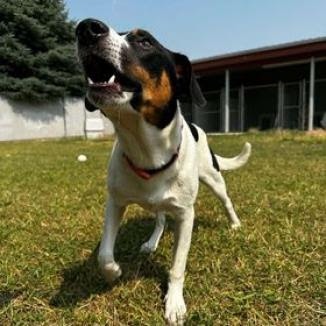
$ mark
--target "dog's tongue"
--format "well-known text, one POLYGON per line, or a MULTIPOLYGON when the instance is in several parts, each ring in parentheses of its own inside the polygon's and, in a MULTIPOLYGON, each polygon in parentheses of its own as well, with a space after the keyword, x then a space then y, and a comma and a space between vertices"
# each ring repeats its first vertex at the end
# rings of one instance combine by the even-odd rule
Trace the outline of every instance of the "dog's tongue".
POLYGON ((117 83, 95 83, 89 86, 93 88, 98 88, 105 89, 109 91, 118 92, 122 92, 121 85, 117 83))

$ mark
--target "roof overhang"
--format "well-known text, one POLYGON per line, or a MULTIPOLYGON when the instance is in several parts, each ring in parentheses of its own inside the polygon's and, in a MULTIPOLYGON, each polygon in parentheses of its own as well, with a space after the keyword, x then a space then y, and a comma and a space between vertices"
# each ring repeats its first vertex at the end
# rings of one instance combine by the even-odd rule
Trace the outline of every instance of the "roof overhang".
POLYGON ((227 68, 234 71, 241 70, 249 70, 257 68, 261 68, 286 65, 295 62, 299 64, 309 60, 311 57, 320 58, 326 58, 326 38, 318 38, 312 40, 297 42, 251 50, 232 53, 224 55, 206 58, 192 61, 193 71, 199 76, 204 76, 218 74, 224 72, 227 68))

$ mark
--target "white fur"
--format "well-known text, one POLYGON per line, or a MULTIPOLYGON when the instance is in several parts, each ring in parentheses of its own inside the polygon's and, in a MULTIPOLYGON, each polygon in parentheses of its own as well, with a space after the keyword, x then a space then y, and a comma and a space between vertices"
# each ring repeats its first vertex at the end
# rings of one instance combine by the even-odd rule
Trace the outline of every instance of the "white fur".
POLYGON ((120 36, 114 29, 110 28, 109 31, 109 35, 102 41, 103 43, 103 47, 102 51, 103 55, 104 58, 108 57, 109 59, 120 72, 122 72, 121 59, 120 61, 122 48, 124 47, 128 48, 129 46, 128 42, 124 39, 126 38, 120 36))
MULTIPOLYGON (((235 212, 231 201, 227 194, 224 180, 221 174, 214 168, 205 133, 199 127, 199 141, 196 143, 178 108, 176 116, 170 126, 163 132, 149 125, 138 115, 134 117, 134 123, 126 128, 124 122, 125 115, 121 115, 120 125, 116 126, 117 130, 117 140, 110 159, 108 186, 110 190, 110 198, 107 205, 106 220, 99 253, 99 262, 106 279, 112 282, 115 278, 120 276, 121 271, 113 256, 114 244, 122 214, 128 204, 136 203, 145 208, 157 213, 158 219, 155 229, 149 240, 141 246, 141 252, 152 252, 156 249, 163 232, 165 219, 163 214, 168 213, 174 216, 176 220, 175 245, 169 284, 165 302, 165 316, 170 325, 182 325, 186 312, 182 291, 185 267, 190 244, 194 216, 193 205, 197 196, 199 180, 211 188, 214 193, 222 202, 229 216, 232 228, 240 227, 240 221, 235 212), (137 166, 145 168, 159 166, 167 162, 180 140, 179 132, 182 132, 179 157, 172 166, 156 175, 149 180, 145 180, 139 177, 128 165, 122 154, 126 153, 137 166)), ((242 153, 234 159, 217 158, 222 162, 223 169, 243 165, 249 156, 250 145, 246 144, 242 153), (228 164, 224 162, 234 162, 228 164)))
MULTIPOLYGON (((167 213, 174 216, 176 226, 173 259, 165 302, 165 318, 170 325, 182 325, 186 314, 186 307, 183 296, 183 285, 187 257, 190 246, 194 217, 194 205, 197 195, 200 181, 210 187, 214 193, 222 202, 228 214, 233 228, 240 227, 240 222, 233 208, 232 203, 227 194, 224 180, 221 174, 213 166, 212 159, 205 133, 198 126, 199 140, 195 141, 179 107, 171 123, 162 130, 146 122, 139 113, 130 106, 129 102, 131 95, 124 97, 119 101, 105 98, 100 101, 88 93, 88 99, 101 108, 102 112, 112 121, 116 129, 117 139, 113 149, 109 167, 108 187, 110 191, 110 196, 107 202, 106 208, 104 230, 99 250, 98 260, 103 274, 108 281, 112 282, 121 275, 121 270, 114 258, 114 246, 121 219, 126 208, 130 203, 135 203, 156 213, 158 220, 153 233, 147 242, 142 245, 141 251, 146 252, 155 251, 164 229, 165 218, 163 214, 167 213), (176 151, 180 145, 178 159, 168 168, 155 175, 150 180, 144 180, 131 169, 123 155, 125 153, 137 167, 149 169, 160 167, 168 162, 176 151)), ((110 57, 112 63, 121 70, 119 55, 121 48, 128 42, 111 29, 107 41, 108 46, 104 46, 100 53, 106 58, 110 57), (114 51, 109 48, 115 43, 114 51)), ((250 153, 250 146, 248 142, 239 156, 229 159, 216 156, 222 170, 239 168, 248 160, 250 153)))
POLYGON ((251 152, 251 144, 247 142, 246 142, 241 152, 238 156, 231 158, 225 158, 218 155, 215 155, 216 158, 219 164, 219 166, 222 171, 227 170, 232 170, 237 169, 244 165, 246 163, 250 156, 251 152))

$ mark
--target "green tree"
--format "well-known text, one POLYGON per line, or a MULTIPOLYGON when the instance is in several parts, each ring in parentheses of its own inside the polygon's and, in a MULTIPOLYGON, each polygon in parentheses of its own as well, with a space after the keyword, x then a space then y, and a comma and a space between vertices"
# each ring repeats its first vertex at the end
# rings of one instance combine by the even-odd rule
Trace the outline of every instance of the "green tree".
POLYGON ((68 20, 63 0, 0 0, 0 94, 12 99, 36 101, 47 101, 67 95, 74 96, 79 96, 83 94, 83 79, 80 68, 77 62, 76 55, 74 29, 75 23, 68 20))

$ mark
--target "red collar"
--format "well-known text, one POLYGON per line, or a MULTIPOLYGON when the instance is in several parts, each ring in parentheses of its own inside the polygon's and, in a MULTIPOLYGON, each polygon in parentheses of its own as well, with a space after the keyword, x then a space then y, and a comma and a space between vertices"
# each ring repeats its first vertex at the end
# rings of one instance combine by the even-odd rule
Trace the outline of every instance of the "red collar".
POLYGON ((177 149, 176 153, 174 153, 169 161, 165 164, 159 167, 160 168, 146 169, 140 168, 135 165, 134 164, 124 152, 123 155, 127 162, 130 168, 140 177, 146 180, 148 180, 155 175, 167 169, 175 162, 178 157, 181 144, 181 142, 177 149))

